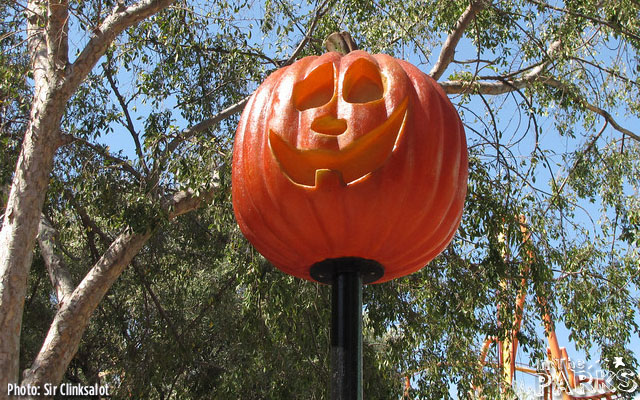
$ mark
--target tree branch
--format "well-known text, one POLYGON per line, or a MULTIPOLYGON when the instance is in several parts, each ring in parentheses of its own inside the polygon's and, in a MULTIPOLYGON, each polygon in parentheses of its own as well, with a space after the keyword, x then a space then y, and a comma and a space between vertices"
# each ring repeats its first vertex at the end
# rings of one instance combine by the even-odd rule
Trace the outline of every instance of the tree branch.
MULTIPOLYGON (((150 230, 140 233, 127 229, 116 238, 100 259, 91 269, 69 297, 67 302, 63 303, 55 316, 43 345, 31 367, 24 372, 23 385, 42 385, 46 383, 56 384, 60 382, 69 363, 76 353, 85 330, 89 323, 91 315, 106 293, 123 271, 153 234, 150 230)), ((209 199, 213 196, 216 187, 197 197, 194 191, 186 191, 175 193, 164 205, 170 220, 195 209, 204 201, 209 199)))
POLYGON ((70 68, 65 81, 61 90, 63 95, 68 99, 93 68, 97 62, 105 53, 107 49, 117 35, 127 28, 171 5, 176 0, 142 0, 130 6, 126 7, 119 3, 113 11, 94 31, 94 35, 89 41, 70 68))
POLYGON ((208 129, 234 114, 241 112, 251 96, 247 96, 247 97, 223 110, 213 117, 204 120, 193 126, 182 131, 179 136, 174 138, 167 146, 166 154, 171 155, 181 143, 202 132, 208 129))
POLYGON ((576 17, 585 19, 597 24, 603 25, 608 27, 615 31, 620 32, 636 40, 640 41, 640 35, 626 29, 619 25, 616 25, 606 20, 589 15, 564 8, 556 7, 541 1, 535 0, 527 0, 530 2, 539 6, 570 15, 576 17))
POLYGON ((608 124, 608 121, 605 121, 605 123, 597 134, 593 136, 585 148, 585 149, 580 151, 578 156, 572 166, 563 180, 560 185, 554 184, 553 189, 553 193, 550 197, 548 201, 547 205, 541 214, 546 214, 551 207, 555 200, 557 198, 561 195, 563 191, 565 186, 571 177, 578 166, 584 158, 585 154, 588 154, 594 146, 604 132, 608 124))
POLYGON ((160 315, 165 321, 172 335, 178 344, 181 351, 186 354, 187 353, 187 349, 182 339, 182 336, 180 336, 172 319, 170 319, 156 294, 147 280, 143 271, 139 267, 135 261, 132 264, 135 272, 138 276, 144 289, 147 291, 160 315))
POLYGON ((324 0, 322 4, 321 4, 316 8, 314 17, 312 21, 303 38, 289 58, 281 67, 292 64, 309 41, 313 32, 315 29, 319 21, 330 9, 329 5, 328 7, 329 0, 324 0))
POLYGON ((94 144, 86 140, 78 138, 74 138, 73 142, 74 141, 82 144, 88 147, 106 159, 112 162, 121 166, 123 170, 128 172, 138 179, 139 182, 144 182, 145 180, 141 173, 139 172, 131 165, 128 162, 109 153, 109 151, 99 145, 94 144))
POLYGON ((441 50, 438 60, 429 73, 432 78, 437 81, 443 74, 451 62, 453 61, 456 47, 468 26, 478 13, 484 9, 490 4, 490 0, 472 0, 469 5, 462 14, 456 23, 452 31, 447 38, 441 50))
POLYGON ((180 335, 182 336, 196 327, 210 310, 212 306, 219 302, 222 297, 225 293, 232 285, 236 280, 232 273, 221 285, 218 291, 213 295, 209 297, 206 305, 202 308, 198 314, 186 327, 181 330, 180 335))
POLYGON ((120 92, 113 77, 113 73, 109 59, 103 68, 105 75, 122 110, 125 117, 126 123, 125 125, 131 136, 134 142, 136 151, 143 169, 146 174, 149 175, 149 170, 146 164, 142 148, 138 134, 135 129, 127 104, 120 92))
MULTIPOLYGON (((213 117, 202 121, 197 124, 182 131, 178 137, 174 138, 167 146, 166 154, 171 155, 180 144, 199 133, 208 129, 234 114, 241 112, 251 96, 250 95, 223 110, 213 117)), ((296 59, 309 41, 313 32, 322 16, 330 9, 328 6, 329 0, 325 0, 315 9, 315 14, 305 35, 296 48, 287 60, 278 66, 283 67, 292 64, 296 59)))
POLYGON ((46 217, 42 215, 39 226, 38 239, 39 246, 53 287, 55 291, 58 302, 58 309, 62 306, 73 291, 74 287, 71 276, 63 260, 55 251, 57 232, 53 227, 46 217))
POLYGON ((178 192, 169 197, 163 207, 168 211, 168 218, 170 221, 181 215, 197 209, 201 204, 210 202, 213 198, 218 185, 216 181, 211 189, 197 195, 195 191, 191 189, 178 192))
POLYGON ((554 59, 557 53, 561 47, 562 43, 561 38, 551 43, 545 54, 545 56, 542 61, 523 75, 523 79, 534 79, 542 75, 546 71, 548 66, 554 59))
MULTIPOLYGON (((533 76, 529 77, 510 80, 506 79, 494 82, 486 81, 472 81, 460 80, 439 82, 440 85, 447 94, 469 94, 498 95, 512 92, 526 87, 537 81, 545 81, 545 78, 537 76, 533 76)), ((498 76, 494 79, 500 79, 498 76)))
POLYGON ((83 334, 88 324, 91 315, 108 290, 137 253, 151 236, 151 232, 137 233, 127 230, 118 237, 73 292, 66 303, 62 304, 53 321, 42 348, 30 368, 24 372, 23 385, 42 385, 46 383, 56 384, 60 382, 69 363, 77 351, 83 334))
MULTIPOLYGON (((280 61, 273 59, 265 54, 258 51, 252 51, 246 50, 244 51, 237 51, 237 53, 248 56, 255 57, 262 59, 269 63, 274 65, 276 68, 280 66, 280 63, 285 61, 280 61)), ((225 48, 221 46, 208 47, 204 48, 198 45, 195 47, 201 50, 201 51, 227 54, 231 54, 233 51, 225 48)), ((181 45, 179 46, 187 48, 187 45, 181 45)))
MULTIPOLYGON (((609 112, 597 106, 590 103, 583 97, 579 93, 577 89, 554 78, 540 74, 544 69, 536 69, 522 78, 511 80, 503 80, 495 82, 479 81, 464 81, 460 80, 440 82, 441 86, 447 94, 463 94, 467 93, 493 95, 498 95, 507 93, 524 88, 535 82, 540 82, 546 85, 557 88, 566 92, 580 105, 586 109, 603 117, 613 128, 635 140, 640 142, 640 135, 633 132, 625 128, 618 123, 609 112)), ((494 79, 501 79, 497 77, 494 79)))
POLYGON ((63 75, 68 63, 68 28, 69 8, 68 0, 54 0, 48 2, 48 12, 46 33, 47 51, 50 66, 53 70, 52 72, 60 77, 63 75))
POLYGON ((50 82, 46 78, 48 73, 47 50, 46 38, 43 29, 40 27, 44 25, 45 18, 44 14, 45 6, 42 0, 29 0, 26 11, 27 17, 27 42, 28 52, 31 58, 31 70, 33 71, 34 87, 34 104, 36 99, 44 100, 50 82))
POLYGON ((616 130, 628 136, 636 141, 640 142, 640 135, 637 134, 621 126, 613 117, 609 112, 595 105, 588 102, 580 93, 577 87, 562 82, 553 78, 549 78, 544 82, 548 85, 559 89, 567 93, 584 108, 601 116, 616 130))
MULTIPOLYGON (((634 133, 618 124, 608 111, 590 103, 583 97, 579 94, 579 90, 575 87, 563 83, 553 77, 545 76, 544 73, 562 45, 562 38, 552 42, 547 50, 545 60, 541 63, 530 69, 521 78, 511 79, 505 79, 505 77, 493 77, 497 82, 489 82, 487 77, 480 81, 465 81, 461 80, 440 82, 441 86, 447 94, 457 94, 472 93, 492 95, 504 94, 524 88, 535 82, 539 82, 562 90, 570 94, 582 107, 603 117, 613 128, 635 140, 640 142, 640 135, 634 133)), ((454 32, 457 30, 466 13, 472 8, 473 2, 467 9, 459 21, 454 32)), ((529 0, 537 4, 546 6, 548 5, 531 0, 529 0)), ((433 73, 438 65, 437 63, 431 74, 435 78, 433 73)), ((449 41, 449 37, 445 46, 446 48, 449 41)))
POLYGON ((439 82, 447 94, 462 94, 471 93, 491 95, 496 95, 503 94, 518 90, 526 87, 537 81, 546 82, 549 78, 543 76, 543 74, 556 55, 562 44, 561 40, 556 40, 550 44, 542 61, 534 65, 520 70, 521 71, 528 71, 519 78, 511 79, 512 73, 503 76, 485 77, 479 81, 473 80, 469 81, 461 80, 439 82), (488 80, 496 80, 492 83, 488 80))
POLYGON ((91 251, 96 254, 96 262, 99 257, 98 251, 95 245, 95 233, 99 236, 104 248, 107 248, 113 240, 113 239, 106 235, 102 229, 90 218, 85 208, 78 202, 73 194, 69 189, 65 189, 63 195, 63 196, 71 205, 76 211, 80 217, 80 219, 87 233, 87 237, 91 251))

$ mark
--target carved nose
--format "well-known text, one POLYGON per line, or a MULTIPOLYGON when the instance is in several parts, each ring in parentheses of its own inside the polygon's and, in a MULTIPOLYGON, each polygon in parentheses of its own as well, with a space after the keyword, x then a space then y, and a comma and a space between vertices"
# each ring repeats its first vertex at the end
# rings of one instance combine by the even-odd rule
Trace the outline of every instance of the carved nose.
POLYGON ((319 117, 314 120, 311 125, 311 129, 316 132, 327 135, 332 135, 336 136, 342 134, 346 130, 347 126, 345 119, 338 119, 330 115, 324 115, 326 116, 319 117))

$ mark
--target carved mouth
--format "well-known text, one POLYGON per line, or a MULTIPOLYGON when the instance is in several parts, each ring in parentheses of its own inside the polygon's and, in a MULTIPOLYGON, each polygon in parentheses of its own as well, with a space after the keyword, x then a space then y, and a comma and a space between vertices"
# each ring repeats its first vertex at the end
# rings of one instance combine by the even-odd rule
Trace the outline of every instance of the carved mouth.
POLYGON ((299 149, 287 142, 273 130, 269 130, 269 145, 274 156, 284 174, 295 183, 307 186, 316 186, 318 182, 316 177, 328 171, 338 175, 344 184, 349 184, 367 175, 382 166, 390 156, 404 128, 407 113, 408 97, 397 108, 384 123, 346 146, 339 150, 313 149, 299 149))

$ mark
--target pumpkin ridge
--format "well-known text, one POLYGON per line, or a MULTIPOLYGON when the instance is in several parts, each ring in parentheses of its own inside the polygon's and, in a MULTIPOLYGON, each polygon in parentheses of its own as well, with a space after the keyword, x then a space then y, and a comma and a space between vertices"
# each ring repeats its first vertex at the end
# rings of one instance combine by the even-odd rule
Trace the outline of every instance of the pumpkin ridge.
MULTIPOLYGON (((400 235, 394 248, 389 249, 389 253, 397 255, 393 258, 396 262, 407 262, 408 253, 418 247, 431 240, 438 228, 446 220, 446 212, 441 214, 439 205, 449 208, 451 203, 446 196, 443 200, 442 193, 443 186, 448 187, 447 182, 443 182, 445 162, 457 165, 458 157, 453 160, 448 157, 450 149, 460 144, 455 135, 443 134, 443 132, 450 132, 450 126, 444 112, 452 106, 447 99, 443 99, 432 91, 434 80, 409 63, 399 63, 404 67, 416 91, 421 113, 429 115, 428 124, 421 132, 422 135, 428 135, 438 141, 424 144, 432 147, 427 150, 430 154, 434 154, 436 158, 432 160, 431 169, 436 170, 435 180, 428 182, 416 182, 421 185, 428 185, 429 193, 421 203, 418 215, 414 215, 400 235), (437 222, 434 221, 434 207, 438 207, 435 214, 441 218, 437 222), (404 247, 402 253, 397 250, 398 246, 404 247), (421 94, 425 95, 425 98, 421 98, 421 94), (412 243, 409 247, 406 243, 412 243), (429 106, 429 110, 424 109, 429 106)), ((429 178, 431 174, 425 169, 421 175, 423 179, 429 178)), ((420 166, 414 166, 412 170, 418 170, 420 166)), ((455 128, 459 128, 456 123, 455 128)))
MULTIPOLYGON (((446 181, 443 181, 444 174, 440 173, 437 176, 438 182, 434 186, 438 195, 432 198, 437 203, 440 201, 445 208, 440 210, 438 222, 435 224, 431 218, 428 222, 429 230, 422 226, 417 226, 414 231, 426 232, 423 236, 416 238, 416 240, 409 241, 412 245, 405 247, 403 254, 403 258, 410 259, 414 257, 413 253, 426 251, 431 253, 431 249, 439 248, 438 253, 443 250, 442 246, 442 242, 435 242, 429 250, 426 243, 433 242, 435 238, 442 237, 442 227, 446 228, 450 219, 450 212, 458 213, 458 209, 456 201, 457 194, 454 187, 447 187, 446 181)), ((446 139, 453 139, 455 143, 446 143, 442 141, 442 148, 449 148, 454 147, 460 140, 459 135, 448 135, 446 139)), ((454 180, 459 174, 457 173, 460 167, 458 162, 451 162, 456 169, 451 175, 454 180)), ((422 210, 430 210, 435 206, 433 202, 426 207, 422 210)), ((459 157, 458 152, 455 152, 456 161, 459 157)), ((419 236, 413 232, 409 237, 414 236, 419 236)), ((422 217, 422 222, 426 219, 422 217)), ((443 243, 448 243, 448 240, 443 243)))
MULTIPOLYGON (((273 199, 269 190, 270 185, 264 180, 267 174, 263 172, 253 176, 257 184, 267 189, 267 194, 272 212, 265 214, 257 204, 261 202, 252 195, 249 191, 247 197, 256 211, 257 216, 262 223, 257 225, 262 228, 263 234, 268 235, 272 238, 268 243, 277 243, 278 251, 277 250, 278 258, 284 257, 284 255, 289 254, 288 258, 296 258, 296 251, 289 245, 285 239, 287 235, 281 235, 281 229, 276 228, 279 224, 272 221, 269 214, 277 215, 280 207, 273 199)), ((246 125, 243 133, 244 139, 248 136, 251 140, 248 145, 249 147, 256 142, 262 150, 265 140, 255 133, 264 130, 264 121, 258 120, 251 124, 246 125), (248 128, 253 128, 251 131, 247 132, 248 128)), ((268 90, 272 85, 263 87, 258 94, 264 96, 264 101, 257 105, 261 111, 268 109, 275 94, 274 90, 268 90)), ((265 157, 258 156, 265 153, 243 149, 246 154, 251 158, 256 158, 264 167, 265 163, 265 157)), ((279 82, 279 78, 286 73, 286 69, 280 75, 275 77, 272 81, 279 82)), ((254 103, 250 109, 251 114, 255 111, 256 104, 254 103)), ((244 163, 246 172, 249 164, 244 163)), ((268 166, 262 171, 268 171, 268 166)))
POLYGON ((258 219, 261 223, 252 225, 258 228, 257 230, 253 228, 245 222, 245 216, 243 211, 236 211, 236 218, 245 236, 259 238, 265 235, 270 237, 271 248, 264 249, 264 247, 260 245, 257 246, 260 252, 267 257, 266 253, 279 252, 285 254, 294 254, 290 247, 283 242, 269 229, 265 229, 268 225, 258 207, 254 204, 254 200, 250 194, 249 195, 245 189, 241 189, 243 194, 236 193, 235 198, 244 197, 244 200, 236 200, 236 203, 240 202, 249 203, 249 207, 254 209, 250 213, 253 217, 258 219))
MULTIPOLYGON (((261 174, 261 185, 266 192, 273 213, 267 218, 277 218, 283 214, 283 202, 288 199, 280 197, 274 192, 274 187, 267 179, 269 174, 282 173, 279 167, 270 156, 270 152, 266 148, 270 147, 268 141, 268 135, 262 135, 260 142, 260 150, 258 154, 262 155, 261 160, 264 173, 261 174)), ((280 240, 290 247, 292 242, 297 242, 302 247, 309 251, 313 249, 313 245, 304 240, 298 240, 299 236, 304 235, 305 230, 303 226, 298 227, 296 223, 281 224, 277 221, 269 225, 276 227, 271 229, 280 240)), ((261 133, 269 129, 268 123, 263 121, 260 125, 260 131, 261 133)), ((271 89, 269 97, 276 95, 276 91, 271 89)), ((278 183, 282 185, 287 183, 278 183)))
MULTIPOLYGON (((416 118, 416 111, 414 108, 417 103, 417 94, 409 76, 401 64, 395 59, 383 54, 378 54, 373 56, 379 65, 385 65, 381 69, 381 75, 394 73, 403 75, 396 77, 396 80, 403 80, 408 91, 407 95, 409 103, 407 113, 404 123, 411 125, 403 127, 405 131, 403 137, 399 136, 394 148, 394 153, 402 143, 404 141, 403 147, 407 149, 405 153, 405 160, 402 162, 395 160, 393 161, 402 164, 401 169, 402 189, 396 195, 396 201, 397 205, 391 210, 387 210, 384 217, 392 221, 396 221, 403 210, 408 200, 411 196, 408 182, 414 181, 415 169, 411 167, 415 154, 412 148, 411 144, 415 139, 406 133, 409 129, 415 130, 416 118)), ((388 252, 388 244, 393 237, 397 235, 397 228, 396 224, 386 222, 384 232, 380 231, 371 249, 371 254, 380 254, 382 265, 387 265, 382 261, 389 258, 385 256, 388 252)), ((380 212, 376 212, 375 218, 380 218, 380 212)), ((385 106, 389 109, 389 103, 385 106)))
MULTIPOLYGON (((448 197, 450 198, 446 212, 443 213, 443 217, 439 224, 431 230, 429 235, 418 241, 413 242, 413 247, 405 251, 405 257, 414 259, 413 263, 418 263, 420 259, 427 258, 423 255, 415 255, 425 249, 425 243, 431 241, 433 237, 444 237, 442 241, 433 245, 428 254, 436 255, 443 251, 454 235, 461 220, 462 216, 462 210, 466 191, 459 188, 456 193, 451 193, 448 197), (443 235, 441 228, 449 226, 447 233, 443 235), (452 218, 454 223, 450 223, 452 218)), ((459 179, 466 176, 467 162, 460 159, 465 155, 461 155, 459 151, 455 153, 456 160, 453 164, 456 169, 456 173, 450 174, 459 179)), ((448 136, 455 139, 455 145, 459 145, 463 138, 462 124, 460 122, 456 124, 458 128, 455 135, 448 136)), ((448 147, 459 147, 449 143, 448 147)))

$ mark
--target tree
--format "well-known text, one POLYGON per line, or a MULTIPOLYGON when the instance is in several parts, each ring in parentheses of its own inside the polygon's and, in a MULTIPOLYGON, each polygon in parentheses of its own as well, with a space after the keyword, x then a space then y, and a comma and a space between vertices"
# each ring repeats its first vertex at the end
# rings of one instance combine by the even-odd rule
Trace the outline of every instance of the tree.
POLYGON ((0 334, 1 391, 23 371, 23 384, 71 382, 112 384, 117 397, 198 398, 323 398, 327 363, 327 288, 285 277, 253 252, 234 226, 228 199, 228 164, 235 121, 252 90, 271 71, 305 55, 322 53, 322 40, 332 31, 348 29, 363 49, 403 55, 438 80, 460 110, 467 130, 471 159, 467 207, 459 234, 444 254, 416 275, 365 290, 365 373, 368 398, 400 397, 403 376, 413 376, 413 391, 425 398, 448 397, 451 382, 465 395, 481 382, 485 394, 499 391, 500 379, 490 379, 476 364, 484 337, 506 335, 526 262, 529 295, 520 343, 539 360, 544 348, 534 329, 547 311, 567 325, 577 345, 587 350, 596 343, 606 358, 623 357, 627 365, 638 366, 630 344, 638 313, 639 136, 624 122, 638 117, 638 4, 630 0, 604 5, 594 0, 569 1, 559 4, 537 1, 317 1, 296 8, 290 1, 192 3, 164 1, 116 2, 94 1, 3 3, 1 86, 2 140, 8 147, 2 158, 2 184, 8 187, 1 237, 0 334), (120 152, 105 144, 105 136, 129 139, 132 152, 120 152), (523 241, 520 215, 526 215, 531 241, 523 241))
MULTIPOLYGON (((94 35, 72 63, 69 62, 68 35, 69 5, 67 1, 53 2, 29 1, 25 8, 15 3, 13 11, 26 14, 27 24, 26 40, 34 84, 30 115, 8 196, 0 238, 1 285, 0 290, 0 326, 3 333, 0 351, 0 386, 3 394, 7 389, 8 383, 18 381, 18 354, 22 313, 32 255, 55 152, 66 141, 60 127, 66 104, 118 34, 128 27, 169 5, 171 1, 144 1, 128 7, 119 4, 94 30, 94 35)), ((70 322, 63 313, 74 313, 73 327, 81 327, 114 278, 118 276, 117 269, 126 266, 148 235, 126 232, 119 238, 94 271, 96 276, 89 275, 87 283, 96 282, 103 276, 106 281, 87 304, 88 310, 60 308, 61 323, 54 322, 53 339, 64 339, 64 351, 55 345, 42 350, 56 354, 43 354, 44 357, 55 357, 62 366, 44 374, 45 381, 59 380, 79 341, 82 332, 59 335, 58 329, 65 330, 70 322), (115 266, 115 277, 108 277, 108 268, 115 266)), ((43 370, 40 360, 36 360, 34 372, 43 370)), ((75 306, 75 298, 69 298, 66 304, 75 306)), ((31 382, 29 374, 26 382, 31 382)), ((34 383, 42 382, 35 378, 34 383)))

